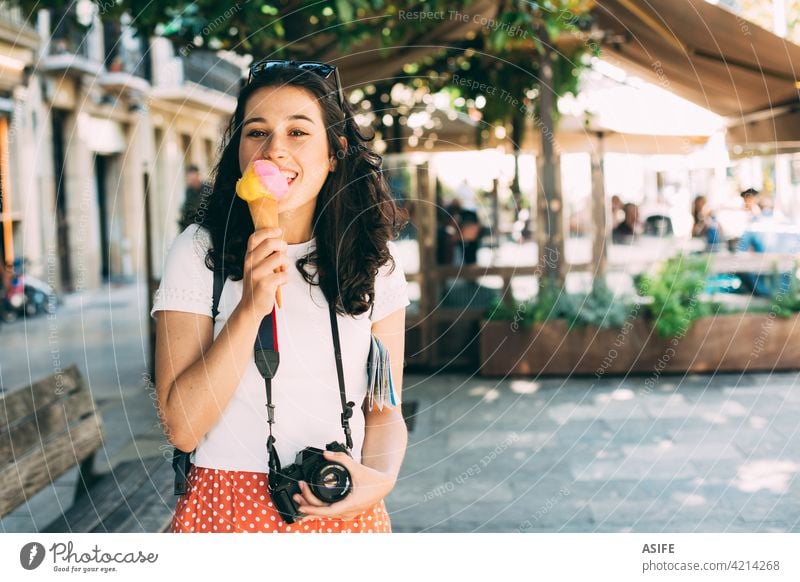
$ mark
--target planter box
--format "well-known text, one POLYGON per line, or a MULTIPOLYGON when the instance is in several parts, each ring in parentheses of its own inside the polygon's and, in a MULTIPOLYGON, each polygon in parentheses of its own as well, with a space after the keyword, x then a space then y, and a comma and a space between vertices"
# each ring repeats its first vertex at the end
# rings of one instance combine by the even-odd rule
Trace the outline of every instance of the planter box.
POLYGON ((705 372, 724 372, 766 370, 800 370, 800 316, 784 319, 763 314, 737 314, 704 318, 694 322, 683 337, 661 338, 646 320, 632 318, 623 329, 569 328, 566 321, 556 320, 526 328, 513 329, 511 321, 482 321, 480 337, 481 374, 487 376, 526 375, 565 375, 574 374, 591 375, 705 372))

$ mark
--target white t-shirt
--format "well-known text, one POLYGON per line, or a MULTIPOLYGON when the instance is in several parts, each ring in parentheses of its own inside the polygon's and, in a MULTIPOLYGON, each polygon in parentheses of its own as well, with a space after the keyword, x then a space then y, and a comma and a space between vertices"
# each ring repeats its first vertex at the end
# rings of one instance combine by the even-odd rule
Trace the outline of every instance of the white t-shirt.
MULTIPOLYGON (((340 419, 341 408, 328 305, 320 288, 306 282, 294 263, 314 248, 313 240, 288 246, 289 280, 282 288, 282 308, 277 310, 277 322, 280 364, 272 383, 275 414, 274 434, 281 464, 287 466, 295 461, 296 453, 308 446, 324 449, 327 443, 345 441, 340 419)), ((192 461, 198 466, 223 470, 268 472, 266 444, 268 433, 265 385, 252 357, 239 385, 217 422, 199 442, 192 461)), ((354 460, 360 461, 366 423, 361 408, 367 389, 366 365, 369 353, 372 324, 409 304, 406 279, 395 244, 390 242, 389 249, 396 262, 393 272, 389 273, 390 265, 384 264, 376 276, 374 309, 358 316, 338 316, 347 400, 356 403, 351 421, 354 460)), ((158 310, 172 310, 212 316, 213 274, 203 263, 211 241, 208 231, 193 223, 175 239, 166 258, 161 284, 155 295, 151 316, 158 310)), ((243 282, 227 279, 222 290, 214 332, 216 338, 241 298, 243 282)))

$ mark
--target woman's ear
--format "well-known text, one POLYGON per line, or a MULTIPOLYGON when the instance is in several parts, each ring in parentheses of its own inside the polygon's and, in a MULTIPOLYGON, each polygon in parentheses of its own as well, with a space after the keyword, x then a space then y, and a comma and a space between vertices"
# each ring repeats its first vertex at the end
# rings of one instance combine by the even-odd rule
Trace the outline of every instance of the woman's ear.
POLYGON ((329 158, 330 165, 329 166, 329 171, 332 172, 336 170, 337 164, 337 158, 340 159, 344 158, 346 156, 347 146, 347 140, 344 136, 340 136, 339 139, 342 149, 334 155, 329 158))

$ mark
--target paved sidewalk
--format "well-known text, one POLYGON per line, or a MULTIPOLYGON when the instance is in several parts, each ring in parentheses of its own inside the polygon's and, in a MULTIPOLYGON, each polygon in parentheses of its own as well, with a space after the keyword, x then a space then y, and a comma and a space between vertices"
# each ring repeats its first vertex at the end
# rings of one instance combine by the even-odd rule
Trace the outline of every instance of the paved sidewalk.
MULTIPOLYGON (((8 390, 27 385, 72 364, 76 364, 99 409, 105 428, 105 442, 95 459, 96 471, 103 472, 125 460, 171 453, 159 427, 153 399, 155 395, 146 364, 147 338, 147 304, 144 286, 126 285, 105 287, 68 295, 54 317, 43 316, 0 325, 0 389, 8 390)), ((77 468, 73 468, 36 496, 0 520, 0 532, 33 532, 47 525, 71 504, 77 480, 77 468)))
MULTIPOLYGON (((406 375, 404 401, 418 404, 401 478, 387 500, 395 531, 585 532, 664 531, 689 532, 800 532, 800 422, 800 375, 794 373, 662 377, 651 392, 644 389, 644 378, 496 380, 462 374, 406 375)), ((55 347, 63 366, 75 361, 88 381, 105 421, 107 438, 100 469, 128 459, 170 452, 158 426, 144 361, 147 316, 142 287, 107 288, 71 297, 53 321, 43 318, 0 327, 0 386, 12 388, 53 372, 55 347)), ((73 471, 0 522, 0 531, 34 531, 50 522, 71 499, 76 476, 73 471)))
POLYGON ((651 393, 644 390, 644 378, 604 379, 491 380, 463 375, 408 376, 404 399, 418 401, 419 410, 400 480, 387 501, 395 531, 488 532, 800 532, 800 422, 800 378, 793 374, 701 375, 662 378, 651 393))

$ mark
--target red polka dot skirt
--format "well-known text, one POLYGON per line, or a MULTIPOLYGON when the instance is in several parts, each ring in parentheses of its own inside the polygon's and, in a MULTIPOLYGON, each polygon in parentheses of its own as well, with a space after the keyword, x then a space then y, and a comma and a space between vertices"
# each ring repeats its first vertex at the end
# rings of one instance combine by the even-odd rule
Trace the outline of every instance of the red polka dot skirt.
POLYGON ((351 520, 314 518, 289 524, 285 523, 273 505, 267 486, 267 473, 228 471, 192 466, 187 479, 187 492, 178 500, 171 528, 172 533, 225 533, 248 532, 295 533, 391 533, 391 523, 383 501, 351 520))

